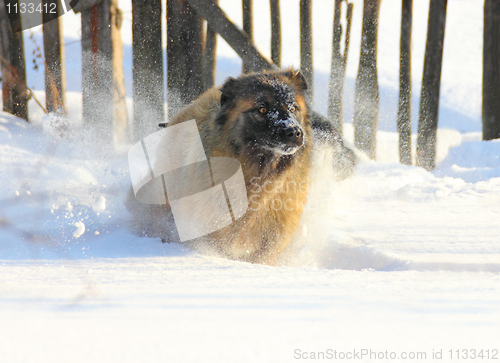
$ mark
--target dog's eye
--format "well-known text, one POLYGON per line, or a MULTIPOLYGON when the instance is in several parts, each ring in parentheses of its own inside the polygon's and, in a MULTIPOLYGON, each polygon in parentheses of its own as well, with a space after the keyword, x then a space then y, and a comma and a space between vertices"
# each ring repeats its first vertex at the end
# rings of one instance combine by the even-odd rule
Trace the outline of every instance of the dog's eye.
POLYGON ((290 108, 290 112, 294 112, 293 113, 296 111, 296 107, 295 106, 291 106, 290 108))
POLYGON ((260 108, 259 112, 262 114, 263 114, 267 113, 267 109, 265 107, 261 107, 263 108, 260 108))

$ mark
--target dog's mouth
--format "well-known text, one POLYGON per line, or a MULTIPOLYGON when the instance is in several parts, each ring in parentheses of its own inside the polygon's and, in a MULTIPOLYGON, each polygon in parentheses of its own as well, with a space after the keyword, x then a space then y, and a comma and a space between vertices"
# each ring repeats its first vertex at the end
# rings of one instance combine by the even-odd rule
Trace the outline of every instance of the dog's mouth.
POLYGON ((305 144, 305 139, 302 128, 296 128, 293 132, 295 133, 294 136, 290 136, 291 131, 288 131, 288 134, 285 134, 285 131, 280 131, 271 135, 270 134, 270 138, 263 142, 262 141, 260 146, 276 155, 290 155, 294 154, 305 144))
POLYGON ((300 145, 296 145, 284 144, 278 146, 274 148, 275 153, 283 155, 291 155, 295 153, 302 147, 303 143, 303 141, 300 145))
POLYGON ((277 141, 273 142, 268 142, 260 145, 266 150, 270 151, 274 154, 279 155, 292 155, 296 153, 304 144, 303 138, 300 142, 296 142, 292 143, 288 142, 281 142, 277 141))

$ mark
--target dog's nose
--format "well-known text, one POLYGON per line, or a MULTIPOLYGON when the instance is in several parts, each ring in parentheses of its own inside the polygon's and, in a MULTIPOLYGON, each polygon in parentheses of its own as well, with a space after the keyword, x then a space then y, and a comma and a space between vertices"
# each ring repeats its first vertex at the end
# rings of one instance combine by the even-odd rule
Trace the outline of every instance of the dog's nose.
POLYGON ((303 139, 303 130, 298 126, 291 126, 293 127, 289 127, 284 130, 284 135, 287 142, 292 143, 299 145, 302 145, 303 139))

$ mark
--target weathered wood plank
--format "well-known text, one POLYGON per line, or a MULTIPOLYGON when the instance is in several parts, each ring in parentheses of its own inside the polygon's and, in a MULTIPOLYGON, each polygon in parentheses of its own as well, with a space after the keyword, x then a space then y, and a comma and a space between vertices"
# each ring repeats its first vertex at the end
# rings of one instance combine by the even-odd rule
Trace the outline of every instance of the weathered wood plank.
POLYGON ((438 127, 440 89, 442 62, 445 28, 447 4, 447 0, 431 0, 429 10, 428 26, 422 85, 420 101, 418 130, 417 143, 417 157, 416 164, 430 171, 435 168, 437 125, 438 127))
MULTIPOLYGON (((243 23, 243 31, 247 34, 249 39, 253 44, 253 1, 251 0, 242 0, 243 23)), ((249 68, 243 62, 242 69, 242 73, 247 73, 249 72, 249 68)))
POLYGON ((167 101, 168 107, 167 114, 167 118, 169 118, 175 114, 182 107, 180 94, 179 85, 183 80, 184 71, 183 66, 184 50, 181 41, 181 11, 179 3, 179 0, 167 0, 166 18, 167 18, 166 24, 167 40, 166 52, 167 74, 167 101))
MULTIPOLYGON (((3 58, 1 63, 3 80, 2 85, 3 110, 26 120, 28 120, 28 115, 27 102, 29 98, 29 93, 26 87, 26 77, 24 51, 23 33, 20 28, 13 32, 3 1, 0 4, 0 54, 3 58)), ((17 13, 10 16, 16 18, 16 24, 20 25, 20 15, 17 13)))
POLYGON ((399 155, 401 164, 412 165, 411 144, 411 40, 412 18, 412 4, 413 0, 402 0, 402 7, 401 33, 400 44, 400 62, 399 85, 399 95, 398 106, 397 125, 399 136, 399 155))
POLYGON ((82 76, 83 116, 84 122, 96 129, 96 136, 112 144, 125 140, 128 120, 125 102, 125 92, 123 72, 123 49, 119 27, 121 23, 121 13, 117 7, 118 0, 105 0, 82 12, 82 76))
POLYGON ((164 97, 163 60, 161 19, 162 13, 162 0, 132 0, 132 34, 133 66, 132 70, 133 76, 134 118, 133 129, 133 139, 136 140, 152 132, 158 123, 163 122, 165 113, 163 109, 164 97))
POLYGON ((377 70, 377 42, 378 20, 380 4, 380 0, 364 0, 362 37, 359 66, 356 82, 354 112, 353 118, 355 142, 355 146, 366 153, 370 158, 375 159, 376 155, 376 137, 378 121, 379 99, 378 77, 377 70))
POLYGON ((42 4, 47 5, 55 4, 56 10, 56 14, 42 13, 43 29, 43 38, 45 62, 45 84, 46 108, 48 112, 64 112, 65 98, 65 73, 64 56, 63 31, 62 22, 60 17, 62 13, 61 4, 59 0, 42 0, 42 4))
POLYGON ((175 114, 181 107, 190 102, 202 93, 204 88, 203 71, 203 43, 202 18, 197 14, 187 0, 167 0, 167 88, 168 110, 169 115, 175 114))
MULTIPOLYGON (((215 82, 216 62, 217 33, 213 30, 209 24, 207 23, 204 52, 203 57, 203 72, 204 86, 205 90, 213 87, 215 82)), ((215 0, 216 5, 219 1, 215 0)))
POLYGON ((300 67, 302 72, 308 83, 308 88, 306 92, 306 97, 311 104, 313 104, 314 92, 314 82, 313 59, 313 55, 312 44, 313 40, 312 33, 312 0, 300 0, 300 67))
POLYGON ((343 52, 341 50, 342 27, 341 26, 341 6, 342 0, 335 0, 334 11, 334 16, 333 37, 331 66, 328 103, 328 117, 338 131, 342 134, 343 124, 343 94, 345 78, 346 67, 349 49, 353 4, 348 2, 346 12, 346 19, 345 40, 343 52))
POLYGON ((185 102, 190 102, 203 93, 203 20, 194 10, 188 1, 181 0, 182 12, 182 25, 181 41, 184 47, 184 53, 185 57, 183 66, 186 70, 186 74, 181 85, 182 94, 184 98, 185 102))
POLYGON ((246 34, 240 30, 229 20, 221 9, 211 0, 188 0, 197 13, 202 17, 206 19, 211 28, 216 32, 220 34, 242 59, 244 63, 248 66, 251 71, 261 71, 265 69, 275 69, 276 67, 272 64, 262 55, 255 48, 246 34))
POLYGON ((500 138, 500 44, 500 2, 497 0, 486 0, 484 5, 483 66, 483 88, 482 93, 483 97, 482 110, 483 140, 490 140, 500 138))
MULTIPOLYGON (((82 12, 82 11, 91 9, 93 6, 97 5, 103 1, 104 0, 80 0, 72 7, 74 12, 77 13, 82 12)), ((67 6, 68 12, 71 8, 67 6)))
POLYGON ((281 25, 280 8, 280 4, 279 0, 270 0, 271 26, 271 60, 277 67, 281 67, 281 25))

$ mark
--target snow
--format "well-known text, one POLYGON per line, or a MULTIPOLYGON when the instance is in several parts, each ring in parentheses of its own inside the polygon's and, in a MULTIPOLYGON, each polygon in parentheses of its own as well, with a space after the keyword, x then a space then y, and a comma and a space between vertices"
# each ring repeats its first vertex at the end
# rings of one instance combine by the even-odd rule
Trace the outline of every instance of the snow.
POLYGON ((85 231, 85 224, 82 222, 80 221, 73 224, 73 226, 77 228, 76 229, 73 234, 74 239, 75 238, 79 238, 82 234, 83 235, 85 231))
MULTIPOLYGON (((379 62, 381 89, 381 108, 376 161, 363 160, 351 178, 335 183, 329 164, 329 149, 322 149, 317 156, 311 193, 298 233, 276 267, 237 262, 192 251, 182 244, 162 244, 159 239, 139 238, 127 231, 128 215, 123 204, 130 182, 127 158, 128 144, 116 151, 99 144, 81 123, 78 44, 71 43, 78 35, 79 15, 64 15, 68 69, 68 99, 69 121, 45 115, 30 101, 31 125, 0 111, 0 362, 293 362, 330 349, 345 353, 363 350, 394 353, 426 352, 426 362, 442 349, 443 361, 455 361, 448 356, 451 349, 500 350, 500 225, 500 141, 481 142, 480 101, 481 91, 482 3, 472 0, 450 1, 446 34, 436 171, 398 164, 396 120, 400 0, 382 1, 379 62), (62 138, 60 129, 69 125, 70 133, 62 138)), ((316 78, 316 107, 324 112, 330 47, 333 6, 330 1, 317 1, 313 6, 316 78)), ((414 127, 417 123, 419 83, 421 78, 428 2, 414 2, 413 76, 414 80, 414 127)), ((282 16, 288 20, 284 34, 284 64, 298 65, 298 1, 282 2, 282 16)), ((362 3, 356 0, 345 99, 347 122, 352 114, 352 86, 357 67, 362 3)), ((232 52, 219 43, 218 83, 241 69, 232 52)), ((256 29, 256 40, 264 55, 269 47, 267 21, 256 29)), ((240 2, 221 0, 222 7, 239 24, 240 2)), ((124 42, 130 46, 128 2, 121 5, 125 9, 124 42)), ((41 90, 43 86, 43 75, 30 71, 27 80, 41 90)), ((267 1, 255 0, 254 11, 267 14, 267 1)), ((352 143, 352 123, 344 124, 344 136, 352 143)), ((43 103, 43 91, 35 91, 43 103)), ((365 355, 360 361, 374 361, 365 355)), ((124 67, 130 72, 130 60, 124 67)))

